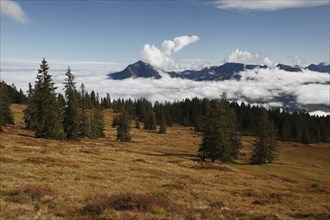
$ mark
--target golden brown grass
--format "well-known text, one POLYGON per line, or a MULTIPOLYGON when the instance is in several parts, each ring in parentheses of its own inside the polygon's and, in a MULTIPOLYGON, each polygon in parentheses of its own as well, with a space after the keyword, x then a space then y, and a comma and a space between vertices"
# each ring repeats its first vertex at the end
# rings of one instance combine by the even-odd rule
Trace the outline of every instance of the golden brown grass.
POLYGON ((24 106, 16 105, 12 107, 17 125, 6 127, 0 137, 0 219, 104 219, 273 219, 330 219, 330 176, 330 146, 324 143, 307 145, 281 141, 279 151, 280 159, 273 164, 267 165, 250 165, 248 162, 255 139, 254 137, 242 137, 243 148, 236 164, 202 163, 196 157, 201 138, 200 134, 193 132, 192 128, 177 126, 169 127, 166 135, 132 128, 132 143, 126 143, 115 141, 116 131, 111 127, 112 113, 109 109, 105 111, 106 127, 106 138, 96 140, 84 139, 79 142, 36 139, 31 131, 23 130, 20 119, 24 106))

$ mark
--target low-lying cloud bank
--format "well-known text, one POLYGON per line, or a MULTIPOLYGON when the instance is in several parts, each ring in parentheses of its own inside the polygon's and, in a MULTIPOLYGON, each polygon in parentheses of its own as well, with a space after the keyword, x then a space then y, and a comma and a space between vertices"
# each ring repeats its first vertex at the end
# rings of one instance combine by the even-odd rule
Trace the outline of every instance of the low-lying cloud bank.
MULTIPOLYGON (((323 112, 329 112, 330 102, 329 85, 330 81, 329 74, 303 70, 303 72, 288 72, 276 68, 247 70, 239 73, 241 77, 240 81, 235 80, 217 81, 206 81, 198 82, 184 79, 170 78, 167 74, 163 73, 162 79, 141 79, 141 78, 121 80, 111 80, 107 78, 107 73, 117 71, 122 69, 127 65, 108 62, 70 62, 49 60, 50 71, 54 80, 59 87, 57 92, 63 92, 63 83, 67 66, 70 65, 73 72, 76 78, 77 87, 83 82, 89 91, 93 90, 98 91, 102 97, 108 92, 112 98, 134 98, 145 97, 152 101, 171 101, 197 97, 204 98, 217 98, 221 92, 227 92, 231 100, 244 101, 254 104, 262 104, 267 107, 278 107, 283 108, 295 106, 295 107, 308 110, 318 115, 326 114, 323 112)), ((17 87, 26 91, 28 87, 28 83, 35 81, 40 61, 33 61, 1 59, 1 79, 9 84, 14 83, 17 87)))

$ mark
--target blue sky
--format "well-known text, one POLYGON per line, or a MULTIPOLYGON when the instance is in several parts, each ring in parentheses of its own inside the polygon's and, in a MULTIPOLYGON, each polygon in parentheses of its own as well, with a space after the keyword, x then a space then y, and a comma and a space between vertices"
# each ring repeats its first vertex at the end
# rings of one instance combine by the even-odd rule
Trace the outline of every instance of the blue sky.
MULTIPOLYGON (((241 1, 233 6, 231 0, 215 1, 94 1, 25 1, 1 0, 1 58, 42 59, 40 58, 80 61, 108 61, 128 64, 140 59, 145 44, 153 45, 161 51, 163 40, 170 40, 180 36, 197 36, 199 40, 189 43, 183 48, 173 52, 167 57, 177 63, 190 62, 198 58, 199 62, 221 63, 233 53, 231 61, 238 61, 248 55, 246 62, 262 62, 265 57, 280 63, 297 64, 302 65, 312 63, 329 62, 329 1, 315 1, 318 4, 308 3, 313 1, 302 1, 293 0, 288 4, 283 1, 263 1, 256 5, 251 4, 241 1), (16 3, 23 13, 14 15, 17 11, 5 8, 3 2, 16 3), (237 53, 242 55, 235 56, 235 49, 237 53)), ((145 60, 149 61, 153 59, 154 53, 147 52, 145 60)))

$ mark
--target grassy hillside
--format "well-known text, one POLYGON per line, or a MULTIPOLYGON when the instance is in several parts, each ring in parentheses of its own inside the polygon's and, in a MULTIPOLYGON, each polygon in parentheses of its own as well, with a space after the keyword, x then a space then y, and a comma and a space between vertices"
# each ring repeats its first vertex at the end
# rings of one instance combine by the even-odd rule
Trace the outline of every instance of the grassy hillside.
POLYGON ((249 165, 248 162, 255 139, 254 137, 242 137, 243 148, 236 164, 201 163, 196 156, 201 139, 200 134, 193 132, 192 128, 177 126, 168 128, 168 134, 158 134, 154 132, 132 129, 132 143, 122 143, 115 140, 116 131, 111 126, 112 114, 111 110, 105 110, 106 128, 106 138, 94 140, 85 138, 79 142, 58 141, 33 138, 32 132, 23 129, 22 120, 24 106, 16 106, 12 107, 17 125, 4 128, 4 132, 0 134, 0 219, 96 219, 100 220, 113 219, 330 219, 330 146, 324 143, 309 145, 281 141, 279 150, 280 160, 270 165, 249 165))

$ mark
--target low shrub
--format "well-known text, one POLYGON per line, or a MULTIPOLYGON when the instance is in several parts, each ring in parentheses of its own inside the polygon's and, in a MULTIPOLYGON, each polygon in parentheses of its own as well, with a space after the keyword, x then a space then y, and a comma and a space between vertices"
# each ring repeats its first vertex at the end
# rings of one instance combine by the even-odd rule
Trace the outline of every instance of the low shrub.
POLYGON ((101 214, 108 209, 112 209, 118 211, 126 211, 147 212, 158 213, 170 208, 169 202, 159 197, 154 195, 150 195, 130 193, 120 193, 122 194, 117 194, 109 196, 105 195, 99 195, 93 198, 88 200, 89 201, 81 210, 82 215, 97 215, 101 214))
POLYGON ((32 184, 28 184, 26 185, 22 185, 13 190, 12 189, 9 193, 8 191, 8 196, 9 196, 11 201, 16 202, 23 202, 27 200, 39 200, 43 197, 52 193, 49 189, 42 186, 32 184))

